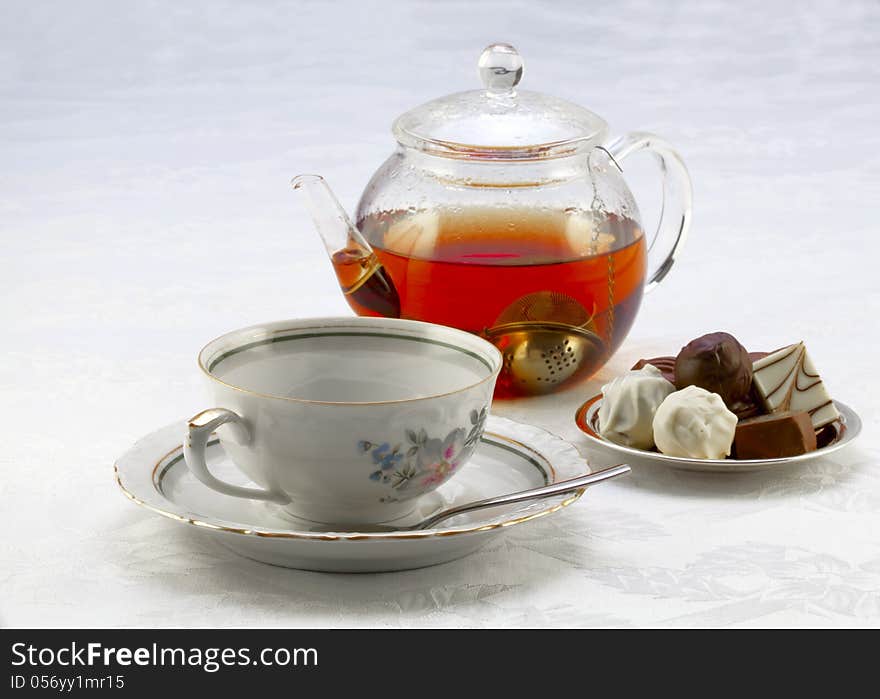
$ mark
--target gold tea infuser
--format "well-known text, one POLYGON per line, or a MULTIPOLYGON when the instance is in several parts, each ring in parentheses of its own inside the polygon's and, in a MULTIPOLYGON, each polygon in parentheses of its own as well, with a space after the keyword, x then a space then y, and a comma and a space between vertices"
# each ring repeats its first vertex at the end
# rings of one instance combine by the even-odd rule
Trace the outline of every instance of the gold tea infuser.
POLYGON ((502 353, 505 371, 520 392, 528 394, 546 393, 578 374, 581 370, 595 366, 595 362, 606 350, 606 344, 597 333, 593 317, 578 301, 562 293, 550 291, 540 291, 521 297, 503 311, 493 326, 484 331, 484 336, 495 344, 502 353))

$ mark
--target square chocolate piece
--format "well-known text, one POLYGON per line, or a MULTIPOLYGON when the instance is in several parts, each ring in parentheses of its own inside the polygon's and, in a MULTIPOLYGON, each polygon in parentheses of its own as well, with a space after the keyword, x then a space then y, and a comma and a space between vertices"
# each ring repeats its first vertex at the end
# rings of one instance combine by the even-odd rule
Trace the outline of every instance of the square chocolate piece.
POLYGON ((809 413, 803 411, 799 412, 787 411, 743 420, 737 424, 734 440, 734 451, 736 459, 766 459, 793 456, 816 450, 817 446, 816 434, 809 413))
POLYGON ((818 429, 837 420, 840 416, 821 378, 815 368, 803 342, 800 342, 781 349, 755 361, 753 365, 753 388, 761 398, 768 412, 777 413, 784 411, 808 411, 814 428, 818 429))

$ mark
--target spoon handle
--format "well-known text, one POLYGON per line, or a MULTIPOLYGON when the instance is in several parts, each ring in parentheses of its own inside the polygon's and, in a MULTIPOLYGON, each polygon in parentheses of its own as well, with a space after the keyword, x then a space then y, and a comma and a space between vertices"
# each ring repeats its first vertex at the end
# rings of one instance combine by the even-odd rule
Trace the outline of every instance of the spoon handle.
POLYGON ((588 474, 537 488, 499 496, 477 501, 443 511, 425 520, 418 525, 418 529, 427 529, 446 519, 459 514, 489 507, 545 498, 582 489, 593 484, 629 473, 631 469, 627 464, 621 464, 588 474))

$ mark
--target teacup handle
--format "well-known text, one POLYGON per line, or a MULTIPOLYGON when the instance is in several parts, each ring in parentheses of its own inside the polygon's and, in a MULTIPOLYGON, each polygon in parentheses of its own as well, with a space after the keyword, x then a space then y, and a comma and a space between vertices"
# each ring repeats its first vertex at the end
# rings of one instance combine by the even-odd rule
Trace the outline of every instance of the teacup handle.
POLYGON ((645 132, 632 132, 616 139, 607 146, 607 150, 618 163, 633 153, 645 150, 653 152, 660 161, 663 190, 661 214, 656 233, 649 245, 649 259, 658 253, 651 254, 659 244, 661 252, 666 249, 665 257, 656 265, 652 264, 644 291, 650 292, 661 282, 671 269, 686 239, 690 227, 692 215, 692 183, 684 162, 676 151, 665 141, 656 135, 645 132))
POLYGON ((284 504, 290 503, 290 498, 279 491, 259 488, 250 488, 227 483, 213 476, 208 469, 205 458, 206 446, 211 434, 220 426, 227 423, 232 424, 240 443, 247 444, 250 440, 250 433, 244 420, 234 412, 221 408, 210 408, 199 413, 188 421, 188 432, 184 445, 184 453, 185 463, 194 476, 207 486, 223 494, 249 499, 264 500, 284 504))

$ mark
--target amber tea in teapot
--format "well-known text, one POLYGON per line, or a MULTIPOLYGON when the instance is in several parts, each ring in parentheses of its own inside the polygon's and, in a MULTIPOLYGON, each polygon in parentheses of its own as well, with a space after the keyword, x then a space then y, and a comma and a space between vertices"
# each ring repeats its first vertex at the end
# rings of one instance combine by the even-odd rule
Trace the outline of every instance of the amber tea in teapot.
MULTIPOLYGON (((345 295, 355 312, 389 316, 388 308, 397 302, 400 317, 459 327, 495 340, 502 352, 507 349, 503 332, 505 326, 529 327, 523 323, 553 323, 591 334, 587 357, 579 357, 579 370, 592 371, 599 367, 627 335, 640 304, 646 271, 646 246, 641 229, 630 219, 608 218, 595 228, 584 212, 549 212, 520 208, 410 214, 406 212, 387 213, 359 221, 357 226, 367 239, 386 243, 371 245, 378 264, 368 256, 360 258, 361 269, 378 269, 383 281, 370 280, 360 287, 369 291, 345 295)), ((522 393, 515 371, 506 371, 499 380, 497 395, 522 393)), ((543 358, 547 381, 555 384, 567 378, 565 363, 558 370, 551 355, 543 358)), ((333 256, 335 269, 342 285, 352 253, 333 256)))

